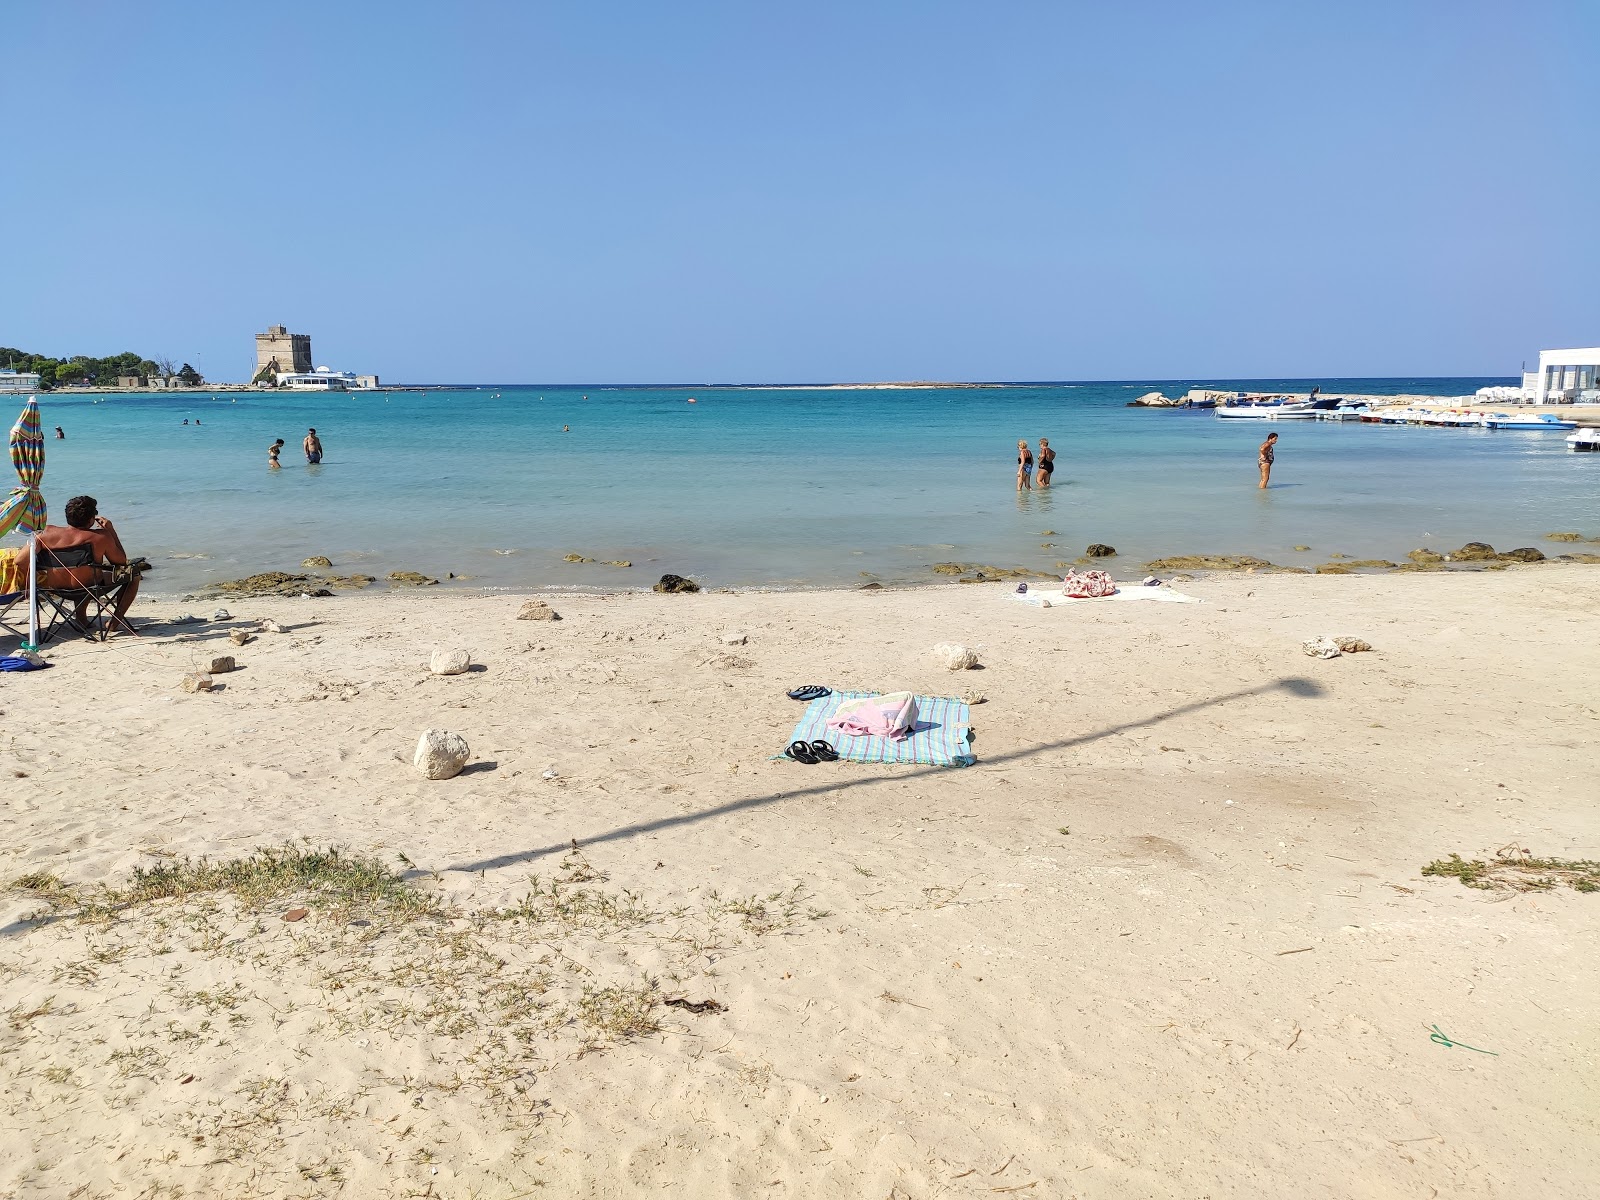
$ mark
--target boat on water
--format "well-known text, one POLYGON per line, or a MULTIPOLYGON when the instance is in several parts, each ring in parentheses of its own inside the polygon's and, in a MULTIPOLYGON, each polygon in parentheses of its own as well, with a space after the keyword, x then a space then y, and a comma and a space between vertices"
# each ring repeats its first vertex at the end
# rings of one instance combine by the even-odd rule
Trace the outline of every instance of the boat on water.
POLYGON ((1216 417, 1220 419, 1283 420, 1288 419, 1317 419, 1319 411, 1314 401, 1278 401, 1263 403, 1253 403, 1243 402, 1219 405, 1214 411, 1216 417))
POLYGON ((1486 414, 1482 423, 1489 428, 1499 430, 1528 430, 1573 429, 1577 427, 1576 422, 1564 421, 1552 414, 1520 414, 1514 415, 1502 412, 1486 414))
POLYGON ((1600 452, 1600 427, 1583 427, 1570 434, 1564 439, 1570 450, 1577 452, 1600 452))

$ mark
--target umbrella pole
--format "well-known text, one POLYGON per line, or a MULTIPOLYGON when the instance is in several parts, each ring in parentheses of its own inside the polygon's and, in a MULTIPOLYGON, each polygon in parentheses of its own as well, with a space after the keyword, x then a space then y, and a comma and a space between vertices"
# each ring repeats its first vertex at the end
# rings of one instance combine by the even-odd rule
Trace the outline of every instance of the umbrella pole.
POLYGON ((32 651, 38 651, 38 605, 37 582, 37 531, 30 531, 29 540, 29 639, 25 649, 32 651))

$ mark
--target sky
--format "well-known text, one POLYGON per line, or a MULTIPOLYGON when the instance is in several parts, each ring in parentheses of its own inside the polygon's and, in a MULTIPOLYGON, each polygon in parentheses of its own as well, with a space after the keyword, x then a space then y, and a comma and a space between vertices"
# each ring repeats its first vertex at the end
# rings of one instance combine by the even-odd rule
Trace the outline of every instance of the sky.
POLYGON ((1313 2, 822 0, 788 3, 274 1, 269 4, 60 2, 8 5, 0 99, 9 153, 0 188, 0 343, 58 356, 132 351, 190 362, 217 382, 249 377, 255 333, 277 322, 311 335, 315 362, 401 382, 802 382, 1513 374, 1542 348, 1600 344, 1600 102, 1600 5, 1589 0, 1313 2))

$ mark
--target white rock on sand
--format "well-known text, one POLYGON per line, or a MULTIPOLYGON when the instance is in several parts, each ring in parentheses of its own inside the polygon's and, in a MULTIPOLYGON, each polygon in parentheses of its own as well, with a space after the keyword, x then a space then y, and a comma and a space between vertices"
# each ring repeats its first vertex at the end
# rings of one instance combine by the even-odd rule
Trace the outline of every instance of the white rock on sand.
MULTIPOLYGON (((1077 604, 1048 615, 1004 600, 1005 584, 902 589, 886 624, 880 594, 833 592, 564 595, 567 634, 533 650, 505 595, 358 595, 273 602, 294 636, 262 638, 215 702, 174 691, 195 650, 182 627, 151 625, 143 638, 52 643, 53 670, 4 677, 2 880, 0 959, 0 1195, 393 1196, 950 1197, 1099 1197, 1342 1200, 1352 1197, 1590 1196, 1600 1028, 1600 894, 1480 892, 1419 871, 1452 853, 1486 861, 1507 844, 1555 857, 1600 859, 1593 747, 1600 724, 1600 569, 1553 564, 1476 575, 1222 576, 1186 584, 1205 605, 1077 604), (777 761, 803 708, 783 692, 805 682, 955 691, 981 680, 974 767, 960 770, 777 761), (308 892, 299 876, 258 904, 224 894, 134 903, 82 924, 62 904, 60 886, 125 888, 138 869, 286 845, 361 854, 446 910, 424 918, 308 892), (425 728, 456 731, 481 760, 445 788, 396 762, 398 739, 425 728), (463 629, 496 669, 493 688, 426 687, 415 646, 451 645, 463 629), (1344 666, 1302 656, 1307 629, 1355 632, 1383 649, 1344 666), (953 675, 928 653, 928 635, 985 647, 983 675, 953 675), (749 632, 737 672, 707 655, 708 629, 749 632), (336 696, 372 680, 338 705, 295 703, 309 693, 336 696)), ((175 601, 139 598, 135 620, 181 612, 175 601)))
POLYGON ((421 734, 413 758, 413 765, 429 780, 451 779, 463 770, 470 755, 468 743, 461 735, 450 731, 438 729, 428 729, 421 734))
POLYGON ((463 674, 469 670, 472 660, 470 652, 463 649, 440 649, 432 652, 428 668, 432 674, 444 676, 463 674))

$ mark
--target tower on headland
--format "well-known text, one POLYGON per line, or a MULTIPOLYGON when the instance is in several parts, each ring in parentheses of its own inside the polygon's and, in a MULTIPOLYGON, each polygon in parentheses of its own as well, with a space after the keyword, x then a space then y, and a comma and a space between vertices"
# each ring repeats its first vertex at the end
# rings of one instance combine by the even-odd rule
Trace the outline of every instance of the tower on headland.
POLYGON ((256 335, 256 378, 260 378, 264 371, 272 375, 310 372, 312 368, 310 337, 306 334, 291 334, 283 324, 270 326, 267 331, 256 335))

